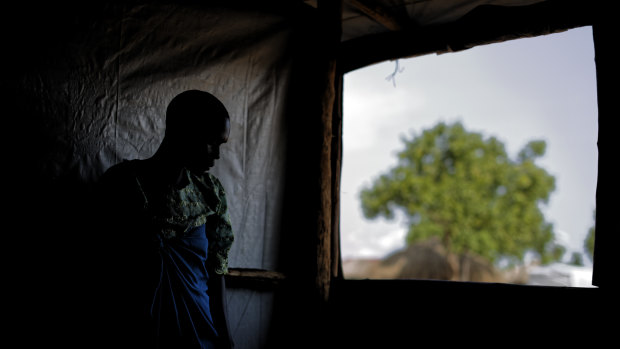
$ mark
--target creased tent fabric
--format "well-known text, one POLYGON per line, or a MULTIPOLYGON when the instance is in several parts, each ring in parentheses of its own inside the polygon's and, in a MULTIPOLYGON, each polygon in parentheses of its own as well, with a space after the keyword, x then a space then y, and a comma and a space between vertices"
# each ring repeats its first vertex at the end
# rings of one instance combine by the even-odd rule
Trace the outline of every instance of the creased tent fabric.
MULTIPOLYGON (((36 12, 45 23, 36 22, 24 9, 24 18, 34 29, 20 40, 26 62, 9 82, 17 91, 24 114, 28 115, 28 137, 37 140, 36 146, 24 147, 29 171, 39 185, 58 188, 49 192, 49 202, 53 207, 57 197, 79 193, 111 166, 122 161, 151 157, 163 139, 166 107, 170 100, 180 92, 190 89, 206 90, 218 97, 227 108, 231 117, 231 130, 229 141, 221 147, 221 157, 212 171, 220 180, 226 191, 235 241, 229 255, 229 266, 277 270, 277 263, 285 164, 284 104, 287 100, 292 53, 288 49, 293 25, 283 15, 242 7, 228 8, 197 4, 141 4, 113 3, 59 8, 50 13, 36 12)), ((234 289, 228 294, 230 331, 237 346, 243 348, 261 347, 270 320, 273 296, 270 292, 234 289)), ((57 219, 61 224, 76 212, 55 207, 63 215, 57 219)), ((71 200, 77 208, 81 200, 71 200)), ((67 266, 75 262, 67 257, 67 266)))
POLYGON ((129 9, 123 17, 119 37, 121 49, 118 55, 118 114, 115 121, 109 124, 110 132, 107 137, 113 156, 103 160, 111 163, 136 157, 144 158, 152 155, 163 138, 165 109, 168 103, 176 94, 189 89, 208 90, 224 103, 231 117, 231 130, 229 141, 221 147, 221 159, 216 162, 213 172, 221 180, 229 198, 232 224, 237 239, 231 251, 230 267, 276 268, 275 252, 277 237, 279 203, 284 165, 284 151, 283 106, 287 86, 288 58, 285 46, 290 36, 282 19, 268 14, 250 11, 229 13, 225 10, 192 8, 170 5, 129 9))
MULTIPOLYGON (((286 45, 289 39, 286 22, 276 16, 252 11, 230 13, 226 10, 192 8, 169 5, 141 7, 127 10, 122 16, 119 33, 120 50, 116 58, 118 66, 118 114, 113 125, 115 133, 108 138, 115 150, 113 162, 126 158, 149 156, 154 152, 163 134, 165 105, 178 93, 188 89, 199 89, 209 91, 220 99, 227 108, 231 117, 231 130, 229 141, 221 147, 221 158, 216 164, 213 171, 226 189, 235 239, 230 255, 229 267, 261 268, 272 270, 277 268, 277 250, 284 165, 283 103, 286 99, 289 66, 286 45)), ((230 330, 239 347, 249 348, 259 346, 264 324, 270 321, 270 295, 247 290, 234 290, 228 296, 230 330), (256 302, 267 303, 267 307, 255 307, 256 302)))

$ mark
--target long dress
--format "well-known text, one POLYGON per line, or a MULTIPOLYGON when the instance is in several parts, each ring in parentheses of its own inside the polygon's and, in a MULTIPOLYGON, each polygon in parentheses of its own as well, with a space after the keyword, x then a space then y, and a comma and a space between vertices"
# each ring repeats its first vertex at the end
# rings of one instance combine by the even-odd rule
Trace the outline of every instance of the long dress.
POLYGON ((158 254, 161 264, 159 271, 158 283, 153 294, 150 312, 153 332, 153 338, 159 347, 182 348, 214 348, 214 341, 218 336, 210 311, 208 290, 207 286, 209 275, 206 268, 206 262, 208 254, 208 243, 204 224, 185 232, 184 237, 161 240, 161 246, 158 254))
POLYGON ((112 256, 115 262, 111 264, 110 278, 116 286, 112 286, 117 305, 119 329, 131 339, 123 344, 148 348, 214 348, 219 335, 211 313, 208 284, 209 273, 226 274, 228 265, 227 256, 234 238, 232 232, 224 190, 218 179, 211 174, 197 175, 185 170, 182 185, 171 185, 163 188, 152 185, 147 181, 138 161, 127 161, 109 170, 107 178, 109 190, 116 193, 106 193, 115 197, 122 194, 123 198, 112 210, 118 213, 117 220, 125 229, 118 238, 123 243, 114 244, 112 256))

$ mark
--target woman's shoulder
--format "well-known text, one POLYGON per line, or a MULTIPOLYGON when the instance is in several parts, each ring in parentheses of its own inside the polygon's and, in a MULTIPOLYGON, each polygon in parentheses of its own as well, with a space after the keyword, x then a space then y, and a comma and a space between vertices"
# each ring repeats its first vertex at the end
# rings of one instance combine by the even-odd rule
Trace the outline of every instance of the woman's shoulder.
POLYGON ((106 187, 122 187, 122 186, 135 183, 141 164, 142 160, 124 160, 119 163, 112 166, 106 170, 102 176, 99 181, 101 186, 106 187))
POLYGON ((124 160, 119 163, 113 165, 106 170, 101 178, 120 178, 130 176, 135 176, 138 169, 139 165, 142 160, 124 160))
POLYGON ((209 185, 218 197, 222 198, 225 197, 226 193, 224 187, 218 178, 218 177, 213 174, 209 172, 206 172, 204 176, 206 180, 210 185, 209 185))
POLYGON ((220 187, 222 186, 221 183, 217 177, 213 174, 209 172, 206 172, 204 176, 215 185, 220 187))

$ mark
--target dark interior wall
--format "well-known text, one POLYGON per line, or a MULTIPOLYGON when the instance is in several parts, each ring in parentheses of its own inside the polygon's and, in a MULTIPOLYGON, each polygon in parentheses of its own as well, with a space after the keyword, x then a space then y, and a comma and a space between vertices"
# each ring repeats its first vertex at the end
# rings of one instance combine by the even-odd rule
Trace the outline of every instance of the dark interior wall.
POLYGON ((11 131, 6 134, 11 161, 6 165, 11 175, 11 206, 9 213, 22 227, 13 236, 11 257, 20 262, 12 268, 16 274, 12 283, 17 287, 17 297, 14 301, 15 315, 26 332, 20 339, 25 346, 43 338, 28 334, 35 329, 50 342, 67 343, 85 331, 94 318, 84 316, 98 300, 88 297, 97 295, 91 283, 86 284, 87 276, 79 266, 88 263, 88 249, 97 239, 92 233, 95 223, 89 220, 89 213, 91 185, 104 168, 102 158, 111 155, 105 145, 105 136, 109 131, 106 126, 116 112, 116 75, 105 59, 111 54, 111 41, 105 39, 107 33, 114 35, 115 10, 113 6, 75 7, 30 3, 8 5, 2 22, 2 33, 7 40, 2 60, 7 73, 2 76, 2 95, 10 116, 11 131))
POLYGON ((616 336, 608 324, 616 306, 610 293, 602 293, 595 289, 542 287, 499 284, 488 284, 419 280, 342 280, 335 283, 331 301, 331 312, 326 327, 335 334, 334 347, 391 348, 430 347, 544 347, 580 346, 589 347, 604 346, 616 336))

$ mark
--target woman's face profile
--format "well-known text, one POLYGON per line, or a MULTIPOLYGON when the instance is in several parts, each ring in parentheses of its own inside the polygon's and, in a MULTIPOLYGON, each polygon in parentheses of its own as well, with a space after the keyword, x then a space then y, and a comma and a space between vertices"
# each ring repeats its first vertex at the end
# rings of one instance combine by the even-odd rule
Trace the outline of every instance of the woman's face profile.
POLYGON ((185 150, 186 154, 186 162, 185 166, 191 171, 198 174, 204 173, 214 166, 215 162, 220 156, 220 146, 228 141, 230 130, 230 122, 229 118, 225 118, 216 129, 212 129, 201 134, 199 131, 197 135, 190 138, 185 150))

